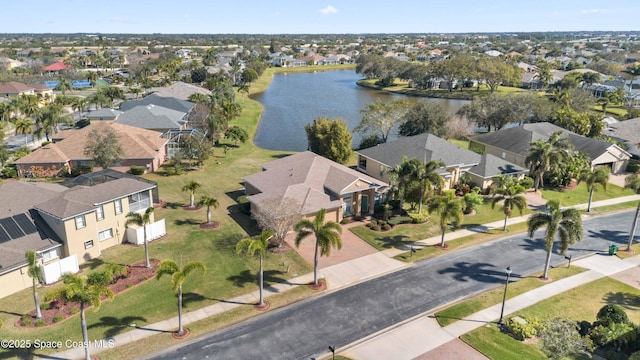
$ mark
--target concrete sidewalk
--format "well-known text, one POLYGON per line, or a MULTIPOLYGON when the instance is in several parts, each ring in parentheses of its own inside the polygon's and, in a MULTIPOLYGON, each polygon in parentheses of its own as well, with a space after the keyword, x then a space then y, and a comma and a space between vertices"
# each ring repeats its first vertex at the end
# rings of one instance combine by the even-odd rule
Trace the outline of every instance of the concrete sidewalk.
MULTIPOLYGON (((443 328, 438 323, 433 314, 424 314, 396 326, 391 329, 386 329, 356 344, 349 345, 340 354, 355 360, 362 359, 414 359, 450 342, 454 341, 462 335, 490 323, 495 322, 499 318, 502 304, 500 303, 455 322, 443 328)), ((594 255, 574 262, 575 265, 589 269, 582 273, 550 283, 510 299, 506 301, 504 312, 505 316, 513 313, 546 299, 598 279, 616 274, 635 270, 640 264, 640 256, 635 256, 622 260, 615 256, 601 255, 594 255)))
MULTIPOLYGON (((403 358, 395 356, 385 357, 383 347, 397 355, 399 344, 403 344, 402 348, 407 350, 407 358, 413 358, 460 336, 455 334, 467 332, 493 319, 497 319, 500 314, 496 315, 493 307, 477 314, 478 318, 460 322, 468 325, 461 328, 442 329, 433 318, 424 315, 413 321, 409 321, 389 332, 352 348, 348 353, 354 352, 354 358, 398 359, 403 358), (412 342, 411 336, 407 337, 404 333, 423 334, 432 334, 428 343, 421 338, 415 338, 416 344, 412 342)), ((412 265, 392 259, 397 255, 410 250, 410 244, 398 248, 390 249, 360 257, 319 269, 319 278, 326 278, 327 290, 332 291, 359 283, 412 265)), ((258 302, 260 292, 256 291, 193 311, 183 313, 183 322, 184 326, 241 306, 251 306, 258 302)), ((168 333, 178 328, 178 318, 175 317, 155 323, 136 326, 133 330, 113 336, 115 346, 122 346, 164 332, 168 333)), ((310 283, 313 279, 313 272, 265 288, 264 293, 265 298, 290 290, 294 287, 310 283)), ((487 224, 446 234, 445 241, 459 238, 496 228, 502 228, 505 221, 501 220, 487 224)), ((47 358, 66 359, 75 359, 84 357, 84 348, 75 348, 54 354, 47 358)), ((605 200, 592 203, 592 208, 639 200, 640 194, 618 198, 605 200)), ((417 246, 431 245, 440 243, 440 235, 412 243, 417 246)), ((508 225, 525 222, 528 216, 509 218, 508 225)), ((517 303, 511 298, 509 312, 519 311, 517 303)), ((106 349, 91 347, 92 355, 106 349)), ((575 207, 586 210, 586 204, 575 207)), ((556 282, 543 287, 556 287, 556 282)), ((628 258, 628 264, 633 262, 628 258)))

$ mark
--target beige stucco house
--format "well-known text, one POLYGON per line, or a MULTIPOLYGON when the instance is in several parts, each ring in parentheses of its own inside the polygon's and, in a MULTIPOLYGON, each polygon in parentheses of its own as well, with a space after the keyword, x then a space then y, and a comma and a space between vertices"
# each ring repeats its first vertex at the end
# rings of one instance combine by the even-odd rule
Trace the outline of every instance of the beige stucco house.
POLYGON ((344 216, 373 214, 375 205, 382 191, 386 191, 388 185, 384 182, 327 159, 311 152, 305 151, 261 165, 264 171, 244 178, 246 193, 249 197, 252 213, 259 212, 261 207, 276 202, 291 201, 300 207, 300 216, 313 217, 321 209, 327 209, 325 220, 340 222, 344 216))

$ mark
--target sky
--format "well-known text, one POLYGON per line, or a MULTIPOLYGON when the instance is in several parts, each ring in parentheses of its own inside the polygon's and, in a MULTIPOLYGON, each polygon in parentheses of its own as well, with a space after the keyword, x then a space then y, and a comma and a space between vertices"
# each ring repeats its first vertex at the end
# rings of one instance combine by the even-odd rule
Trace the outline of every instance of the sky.
POLYGON ((17 1, 3 0, 0 4, 0 33, 97 33, 230 34, 299 34, 424 33, 506 32, 587 31, 640 31, 640 0, 597 1, 593 0, 535 1, 511 0, 331 0, 138 0, 109 0, 105 1, 85 0, 39 0, 17 1))

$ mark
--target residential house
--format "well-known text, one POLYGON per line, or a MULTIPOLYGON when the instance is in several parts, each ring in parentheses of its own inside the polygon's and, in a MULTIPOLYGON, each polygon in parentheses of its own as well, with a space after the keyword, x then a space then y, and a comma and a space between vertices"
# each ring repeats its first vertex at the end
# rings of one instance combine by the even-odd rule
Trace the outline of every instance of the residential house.
POLYGON ((405 137, 369 148, 356 151, 358 158, 357 169, 377 179, 388 182, 390 176, 388 171, 401 163, 404 156, 408 160, 417 159, 424 163, 431 161, 441 161, 446 165, 438 171, 445 181, 445 188, 451 188, 460 181, 460 176, 467 175, 473 183, 485 190, 492 182, 494 177, 501 175, 523 176, 528 170, 492 155, 482 155, 458 146, 432 134, 425 133, 413 136, 405 137))
POLYGON ((373 213, 376 202, 380 199, 381 192, 386 191, 388 185, 384 182, 308 151, 306 151, 270 162, 262 165, 263 172, 244 177, 245 192, 249 197, 252 213, 260 212, 261 207, 268 206, 273 206, 273 202, 280 203, 286 200, 294 201, 300 208, 300 215, 311 219, 321 209, 327 209, 326 220, 340 222, 345 216, 356 215, 368 215, 373 213))
POLYGON ((191 95, 196 93, 206 95, 211 95, 211 91, 206 89, 202 87, 180 81, 178 81, 167 87, 152 88, 151 91, 157 96, 167 98, 173 98, 185 101, 187 101, 191 95))
POLYGON ((589 157, 592 167, 601 166, 608 166, 614 174, 624 170, 631 155, 626 151, 615 144, 582 136, 547 122, 521 125, 475 136, 470 139, 470 149, 476 151, 494 155, 522 167, 526 167, 525 160, 530 148, 530 143, 540 140, 545 141, 554 133, 560 131, 573 145, 573 151, 581 151, 589 157))
POLYGON ((25 63, 20 61, 16 60, 6 57, 1 57, 0 55, 0 68, 6 70, 11 70, 25 65, 25 63))
MULTIPOLYGON (((77 272, 80 264, 100 256, 103 250, 127 241, 139 243, 138 232, 130 232, 126 226, 126 215, 130 212, 141 212, 153 205, 151 201, 151 192, 156 185, 127 178, 123 178, 92 186, 78 186, 70 188, 55 184, 12 181, 0 184, 0 194, 10 205, 0 209, 0 256, 0 297, 6 296, 31 286, 31 280, 26 274, 24 253, 29 250, 35 250, 39 256, 39 261, 43 270, 43 281, 48 284, 59 280, 61 274, 68 272, 77 272)), ((165 234, 164 221, 154 222, 152 213, 152 224, 148 228, 151 232, 150 241, 165 234)))
POLYGON ((124 153, 121 163, 114 168, 128 171, 131 165, 144 166, 151 172, 156 171, 165 159, 167 139, 161 138, 159 132, 134 127, 112 122, 103 121, 93 123, 81 129, 65 130, 51 136, 52 142, 15 161, 20 176, 52 176, 64 171, 69 172, 73 167, 91 165, 93 160, 84 153, 84 148, 91 130, 101 131, 106 128, 113 130, 116 134, 124 153))
POLYGON ((160 106, 150 104, 137 106, 124 112, 117 118, 116 123, 134 127, 162 132, 172 129, 176 130, 184 129, 187 124, 187 113, 160 106))
POLYGON ((158 94, 154 94, 147 96, 142 99, 124 102, 120 104, 119 109, 125 112, 139 106, 144 105, 153 105, 157 107, 161 107, 166 108, 177 111, 187 114, 195 107, 195 103, 184 100, 178 98, 170 97, 164 97, 158 94))
POLYGON ((103 109, 92 110, 86 115, 88 119, 93 120, 103 121, 105 120, 110 121, 117 120, 119 116, 123 114, 123 111, 118 110, 109 108, 101 108, 103 109))
POLYGON ((5 82, 0 84, 0 97, 6 97, 4 98, 12 97, 16 97, 22 95, 35 95, 35 90, 34 86, 21 83, 17 82, 5 82))
POLYGON ((60 61, 47 66, 43 68, 43 71, 47 72, 49 76, 50 75, 58 75, 61 71, 65 71, 71 68, 62 62, 60 61))
POLYGON ((626 120, 608 123, 607 127, 603 132, 604 135, 619 140, 624 141, 627 145, 627 151, 636 158, 640 157, 640 117, 626 120))

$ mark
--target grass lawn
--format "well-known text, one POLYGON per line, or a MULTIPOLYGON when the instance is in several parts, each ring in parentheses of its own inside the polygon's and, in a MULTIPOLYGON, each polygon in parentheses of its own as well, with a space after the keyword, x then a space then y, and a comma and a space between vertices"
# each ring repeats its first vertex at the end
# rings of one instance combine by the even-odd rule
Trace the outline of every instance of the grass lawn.
MULTIPOLYGON (((535 316, 543 321, 549 319, 559 317, 580 321, 584 320, 593 322, 599 309, 606 304, 616 304, 622 306, 632 322, 638 324, 640 320, 640 290, 610 278, 604 278, 589 283, 542 301, 511 316, 535 316)), ((547 359, 538 349, 536 344, 524 344, 505 334, 499 332, 494 324, 491 324, 464 335, 460 338, 491 359, 511 359, 516 358, 539 359, 547 359)))
POLYGON ((469 148, 469 141, 467 140, 449 139, 448 140, 448 141, 460 147, 468 150, 469 148))
MULTIPOLYGON (((288 153, 264 150, 248 143, 235 147, 229 143, 229 152, 225 155, 221 148, 216 148, 203 169, 176 176, 162 176, 161 172, 144 176, 158 182, 161 200, 168 202, 166 208, 157 208, 155 214, 156 219, 165 218, 168 236, 150 243, 150 257, 160 259, 172 259, 179 263, 195 260, 203 262, 209 268, 205 275, 196 273, 186 280, 184 288, 185 295, 184 310, 186 312, 256 290, 257 282, 258 259, 235 254, 235 245, 241 239, 259 232, 254 221, 240 211, 234 199, 242 193, 242 177, 261 171, 260 164, 279 158, 288 153), (206 220, 206 208, 195 211, 183 211, 180 206, 189 202, 189 194, 181 191, 182 186, 192 180, 203 185, 196 192, 196 200, 205 194, 219 200, 220 207, 212 210, 212 219, 221 223, 217 230, 199 230, 196 225, 206 220)), ((176 299, 170 289, 170 278, 151 280, 116 297, 114 301, 104 303, 99 312, 87 311, 87 317, 90 339, 99 339, 129 330, 128 324, 134 322, 139 325, 148 324, 177 315, 176 299)), ((12 326, 20 316, 34 308, 30 290, 24 291, 0 300, 0 319, 3 323, 2 334, 12 339, 81 340, 81 335, 78 316, 48 328, 24 330, 12 326)), ((284 255, 269 255, 265 260, 265 286, 307 273, 313 270, 294 250, 284 255)), ((143 246, 122 245, 105 250, 101 257, 82 266, 84 272, 100 268, 111 262, 128 264, 145 258, 143 246)), ((261 111, 261 104, 245 97, 242 115, 231 123, 245 128, 253 137, 256 131, 261 111)), ((41 299, 51 287, 40 288, 41 299)), ((258 313, 250 310, 249 315, 258 313)))
MULTIPOLYGON (((542 190, 542 197, 547 200, 555 200, 560 202, 561 206, 571 206, 579 204, 585 204, 588 202, 589 194, 583 181, 574 189, 565 191, 554 187, 547 187, 542 190)), ((593 201, 605 200, 612 198, 626 196, 635 194, 632 190, 624 188, 608 183, 606 192, 599 189, 593 193, 593 201)))
MULTIPOLYGON (((405 224, 394 226, 391 230, 384 232, 378 232, 371 230, 364 225, 350 228, 352 232, 377 249, 382 250, 388 249, 400 246, 410 242, 417 241, 440 235, 441 231, 438 224, 439 220, 438 215, 432 214, 428 222, 423 224, 405 224)), ((504 215, 497 204, 493 210, 488 200, 478 208, 475 215, 465 215, 460 228, 476 227, 480 225, 504 219, 504 215)), ((525 209, 524 214, 530 213, 530 209, 525 209)), ((448 233, 452 229, 447 229, 448 233)))
MULTIPOLYGON (((450 324, 491 306, 501 303, 504 289, 501 284, 494 289, 469 299, 465 300, 440 311, 435 314, 440 325, 444 327, 450 324)), ((546 285, 546 283, 542 282, 536 278, 543 274, 541 273, 529 276, 510 283, 507 298, 515 297, 538 287, 546 285)), ((555 281, 586 271, 582 268, 573 266, 570 268, 565 267, 551 268, 549 274, 555 281)))
MULTIPOLYGON (((411 88, 409 87, 407 82, 396 79, 391 87, 383 87, 376 84, 379 79, 365 79, 357 81, 359 85, 374 89, 412 96, 457 99, 462 99, 471 100, 477 96, 485 96, 490 94, 489 86, 481 85, 479 90, 475 87, 472 88, 456 89, 450 92, 445 89, 439 89, 431 90, 411 88)), ((499 86, 494 93, 503 93, 522 92, 527 90, 513 87, 499 86)))

